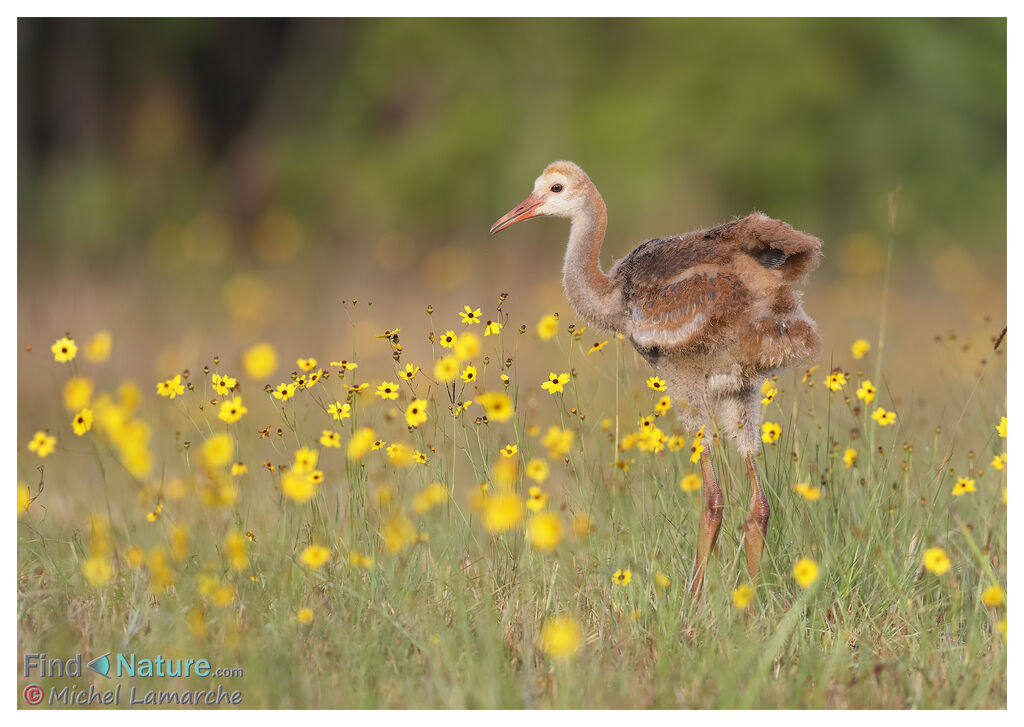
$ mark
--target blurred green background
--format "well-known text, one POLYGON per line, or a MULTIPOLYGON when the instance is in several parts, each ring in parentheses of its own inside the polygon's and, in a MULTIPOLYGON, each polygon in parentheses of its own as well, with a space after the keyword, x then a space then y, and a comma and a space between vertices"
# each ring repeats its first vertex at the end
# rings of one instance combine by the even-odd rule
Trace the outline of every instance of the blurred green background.
MULTIPOLYGON (((333 356, 350 351, 341 299, 374 300, 370 325, 423 327, 426 304, 450 313, 465 304, 492 306, 499 291, 510 291, 515 324, 554 310, 570 314, 558 284, 567 228, 561 221, 532 222, 490 239, 488 225, 527 194, 540 170, 553 159, 572 158, 589 172, 610 207, 604 266, 645 238, 709 226, 757 208, 823 238, 827 258, 808 288, 807 307, 826 332, 826 359, 847 351, 854 337, 876 335, 888 229, 886 194, 900 185, 890 321, 895 330, 887 363, 912 372, 932 336, 959 329, 987 345, 1005 320, 1006 176, 1006 23, 1003 19, 945 20, 204 20, 21 20, 19 24, 19 316, 22 344, 45 346, 69 329, 81 338, 100 328, 113 329, 119 368, 147 380, 267 337, 294 355, 333 356)), ((426 350, 425 329, 413 341, 426 350)))

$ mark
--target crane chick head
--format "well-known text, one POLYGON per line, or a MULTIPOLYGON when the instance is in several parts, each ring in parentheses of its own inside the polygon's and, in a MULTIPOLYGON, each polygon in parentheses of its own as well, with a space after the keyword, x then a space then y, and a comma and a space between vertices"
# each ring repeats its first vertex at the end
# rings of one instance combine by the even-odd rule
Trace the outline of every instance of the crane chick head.
POLYGON ((529 196, 493 224, 490 230, 492 234, 500 231, 520 221, 539 216, 548 216, 572 218, 586 207, 590 200, 593 189, 593 185, 585 172, 576 164, 570 161, 557 161, 548 165, 540 176, 535 181, 533 190, 529 196))

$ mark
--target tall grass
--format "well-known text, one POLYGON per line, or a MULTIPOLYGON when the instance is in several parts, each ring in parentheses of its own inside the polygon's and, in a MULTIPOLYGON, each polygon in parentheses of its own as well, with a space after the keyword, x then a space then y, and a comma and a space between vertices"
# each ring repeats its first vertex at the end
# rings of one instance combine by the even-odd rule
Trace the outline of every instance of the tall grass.
MULTIPOLYGON (((724 522, 701 601, 689 594, 701 498, 679 487, 684 475, 700 472, 685 449, 627 447, 640 417, 652 415, 658 395, 642 386, 650 372, 623 340, 560 323, 553 340, 541 341, 531 325, 520 333, 503 299, 483 316, 506 324, 472 358, 479 381, 434 382, 432 360, 406 361, 401 340, 428 334, 412 317, 378 344, 392 352, 396 370, 341 369, 320 363, 330 376, 283 403, 261 389, 301 375, 287 355, 273 379, 244 377, 242 365, 196 361, 181 398, 159 398, 150 381, 134 414, 152 429, 152 467, 131 475, 110 422, 76 437, 54 392, 55 452, 44 459, 20 449, 19 472, 34 499, 18 520, 18 650, 54 655, 113 652, 209 658, 216 667, 241 666, 245 676, 218 680, 242 690, 247 707, 831 707, 1005 707, 1006 697, 1005 610, 981 602, 985 587, 1006 584, 1005 475, 988 464, 1004 447, 996 430, 1005 397, 1004 358, 992 356, 980 376, 955 371, 947 396, 954 418, 921 423, 910 395, 893 424, 882 427, 870 417, 876 406, 897 409, 883 386, 869 405, 854 394, 882 343, 862 361, 839 361, 850 381, 838 392, 824 387, 825 369, 781 375, 763 417, 782 426, 779 440, 763 444, 758 458, 772 511, 761 576, 748 607, 736 607, 730 593, 748 582, 741 534, 748 502, 744 463, 715 431, 711 449, 726 498, 724 522), (533 547, 522 522, 501 533, 484 527, 489 500, 505 488, 526 501, 529 486, 539 486, 565 530, 560 544, 548 553, 533 547), (294 451, 318 448, 323 480, 307 503, 295 503, 282 491, 282 473, 295 470, 294 451), (584 640, 573 656, 559 659, 540 648, 543 625, 561 613, 579 622, 584 640), (426 454, 427 464, 394 465, 383 448, 349 457, 347 442, 366 425, 380 438, 426 454), (529 358, 573 377, 557 395, 519 377, 519 361, 529 358), (486 418, 480 402, 456 415, 457 404, 506 389, 516 414, 505 423, 486 418), (202 443, 224 431, 235 449, 228 464, 203 465, 202 443), (395 381, 407 362, 423 367, 392 402, 373 395, 378 381, 395 381), (575 433, 568 453, 552 455, 541 442, 550 425, 575 433), (240 392, 249 411, 237 424, 217 419, 219 404, 240 392), (818 562, 821 575, 806 589, 793 579, 793 564, 803 556, 818 562), (418 513, 415 499, 431 482, 445 485, 445 502, 418 513), (428 400, 428 422, 410 430, 403 414, 414 396, 428 400), (943 547, 953 566, 940 576, 922 566, 923 552, 943 547), (238 376, 243 385, 226 398, 211 390, 211 377, 217 371, 238 376), (246 533, 244 568, 232 567, 228 532, 246 533), (331 560, 314 570, 301 557, 310 543, 328 546, 331 560), (82 566, 96 556, 111 564, 109 577, 87 581, 82 566), (525 474, 530 460, 545 460, 552 474, 539 485, 525 474), (325 410, 334 401, 351 403, 351 417, 337 422, 325 410), (951 485, 968 474, 978 491, 954 498, 951 485), (340 449, 319 444, 324 428, 342 433, 340 449), (791 489, 800 482, 821 490, 811 501, 791 489), (613 584, 614 572, 629 569, 628 585, 613 584), (517 464, 506 487, 502 461, 517 464), (858 452, 852 467, 842 461, 848 446, 858 452), (519 448, 510 460, 499 453, 509 443, 519 448), (296 616, 303 607, 314 612, 309 624, 296 616), (358 381, 371 384, 359 393, 344 388, 358 381), (110 531, 89 525, 92 511, 110 531), (607 347, 589 354, 592 343, 607 339, 607 347), (239 460, 249 472, 229 473, 239 460)), ((435 342, 447 328, 481 334, 482 324, 464 326, 453 313, 437 311, 427 318, 435 342)), ((207 687, 209 680, 124 681, 146 688, 207 687)), ((110 392, 120 377, 98 365, 86 373, 110 392)), ((684 435, 671 411, 653 421, 667 435, 684 435)), ((354 330, 362 303, 347 306, 354 330)), ((434 343, 435 360, 448 352, 434 343)), ((68 365, 52 364, 64 378, 68 365)))

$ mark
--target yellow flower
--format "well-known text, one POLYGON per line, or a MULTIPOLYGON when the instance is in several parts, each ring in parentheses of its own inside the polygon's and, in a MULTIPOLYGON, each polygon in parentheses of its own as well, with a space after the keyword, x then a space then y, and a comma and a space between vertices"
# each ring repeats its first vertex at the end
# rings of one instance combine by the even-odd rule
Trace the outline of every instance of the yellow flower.
POLYGON ((387 453, 390 461, 394 466, 402 468, 407 467, 413 464, 414 458, 413 450, 401 443, 395 443, 386 448, 387 453))
POLYGON ((443 348, 453 348, 457 340, 457 335, 451 330, 447 330, 440 338, 440 343, 443 348))
POLYGON ((331 448, 340 448, 340 435, 335 431, 324 429, 320 438, 320 442, 323 446, 331 448))
POLYGON ((755 592, 751 585, 743 584, 738 587, 731 592, 731 597, 735 608, 742 610, 748 606, 754 598, 755 592))
POLYGON ((298 610, 296 614, 296 618, 299 623, 304 625, 312 622, 314 618, 314 613, 312 609, 308 607, 303 607, 298 610))
POLYGON ((179 561, 184 560, 188 555, 188 547, 189 535, 188 530, 183 524, 177 524, 172 527, 171 532, 172 547, 171 554, 173 559, 179 561))
POLYGON ((666 381, 662 379, 657 376, 652 376, 647 379, 646 383, 649 388, 656 391, 661 391, 665 390, 666 386, 666 381))
POLYGON ((769 443, 773 443, 777 441, 781 434, 781 427, 778 423, 766 422, 762 426, 762 441, 769 443))
POLYGON ((50 454, 55 450, 56 438, 43 431, 37 431, 28 445, 28 449, 36 453, 40 458, 44 458, 50 454))
POLYGON ((570 524, 571 529, 574 535, 579 538, 583 538, 595 530, 595 528, 589 516, 585 513, 577 513, 572 517, 570 524))
POLYGON ((414 526, 410 520, 403 514, 394 514, 383 524, 382 531, 388 551, 396 554, 409 544, 417 542, 418 536, 414 526))
POLYGON ((157 547, 151 551, 149 559, 148 566, 150 573, 150 587, 155 592, 165 590, 174 584, 175 580, 175 575, 168 562, 166 552, 162 547, 157 547))
POLYGON ((1001 438, 1006 438, 1007 434, 1007 417, 1003 416, 1000 421, 996 428, 998 433, 1001 438))
POLYGON ((926 569, 937 575, 944 575, 950 568, 953 562, 941 547, 934 547, 924 551, 922 562, 926 569))
POLYGON ((125 380, 118 386, 118 395, 120 404, 128 413, 132 413, 142 401, 142 393, 135 383, 130 380, 125 380))
POLYGON ((975 484, 975 480, 965 477, 960 477, 953 487, 951 495, 958 497, 967 493, 976 492, 975 484))
POLYGON ((500 322, 488 320, 485 326, 484 336, 499 335, 503 327, 503 326, 500 322))
POLYGON ((54 356, 55 361, 63 363, 72 361, 76 356, 78 348, 74 341, 70 337, 66 336, 58 340, 51 346, 51 350, 54 356))
POLYGON ((444 503, 448 498, 448 491, 446 487, 439 483, 431 483, 413 499, 413 510, 419 514, 425 513, 435 506, 444 503))
POLYGON ((281 477, 281 486, 283 494, 288 498, 300 504, 307 502, 316 494, 316 485, 309 473, 297 473, 293 471, 285 472, 281 477))
POLYGON ((476 380, 477 372, 476 367, 471 365, 467 365, 464 369, 461 374, 461 380, 467 383, 470 383, 476 380))
POLYGON ((655 405, 655 412, 660 415, 664 416, 671 408, 671 398, 667 395, 663 395, 655 405))
POLYGON ((862 399, 867 404, 871 403, 874 400, 876 392, 876 387, 868 380, 864 380, 856 391, 857 398, 862 399))
POLYGON ((860 338, 853 342, 851 348, 851 352, 854 358, 858 360, 864 357, 869 352, 871 347, 869 342, 862 338, 860 338))
POLYGON ((542 445, 548 448, 549 456, 553 459, 563 456, 569 452, 574 438, 574 432, 570 430, 563 430, 556 426, 550 426, 541 441, 542 445))
POLYGON ((526 475, 539 484, 543 483, 549 475, 549 467, 546 461, 534 458, 530 460, 526 467, 526 475))
POLYGON ((237 572, 241 572, 247 569, 249 565, 248 548, 248 543, 246 538, 243 533, 236 529, 231 529, 225 537, 223 548, 223 553, 231 568, 237 572))
POLYGON ((654 580, 655 584, 658 588, 663 590, 669 587, 671 583, 671 579, 668 575, 664 573, 659 571, 654 574, 654 580))
POLYGON ((612 576, 612 580, 614 584, 621 586, 626 586, 631 582, 632 574, 630 569, 618 569, 612 576))
POLYGON ((273 393, 274 397, 282 401, 286 401, 294 396, 297 387, 296 383, 281 383, 273 393))
POLYGON ((32 500, 31 493, 27 485, 21 482, 19 482, 17 486, 17 502, 18 516, 20 516, 27 512, 32 500))
POLYGON ((459 361, 466 361, 475 357, 480 353, 481 347, 481 343, 479 338, 473 334, 468 332, 459 336, 454 346, 454 353, 459 361))
POLYGON ((573 617, 565 615, 552 618, 545 623, 541 632, 541 649, 549 656, 555 659, 566 660, 575 656, 581 648, 583 641, 583 633, 580 625, 573 617))
POLYGON ((847 376, 841 371, 834 371, 827 376, 824 382, 825 386, 832 391, 841 391, 847 382, 847 376))
POLYGON ((483 517, 483 525, 489 532, 498 533, 510 530, 518 526, 523 519, 524 511, 523 502, 519 496, 511 492, 500 492, 487 497, 483 517))
POLYGON ((551 372, 548 380, 542 383, 541 387, 545 390, 552 394, 563 392, 564 386, 571 378, 569 373, 558 374, 551 372))
POLYGON ((806 500, 813 501, 820 499, 821 493, 820 488, 811 486, 806 483, 799 483, 791 487, 794 491, 802 495, 806 500))
POLYGON ((231 472, 232 476, 241 476, 248 473, 248 468, 243 462, 237 462, 232 465, 231 472))
POLYGON ((373 567, 373 559, 367 555, 361 553, 357 551, 351 551, 349 557, 349 561, 351 565, 368 570, 373 567))
POLYGON ((328 406, 328 412, 331 417, 336 420, 343 420, 351 416, 351 406, 347 403, 343 403, 339 401, 336 401, 328 406))
POLYGON ((537 325, 536 330, 538 337, 542 340, 549 340, 557 334, 559 318, 557 314, 552 314, 542 317, 537 325))
POLYGON ((86 407, 91 403, 94 386, 94 382, 90 379, 82 377, 72 377, 66 383, 63 390, 63 397, 65 406, 68 411, 77 411, 86 407))
POLYGON ((459 312, 462 322, 467 325, 475 324, 480 322, 481 311, 480 307, 474 310, 468 305, 464 305, 464 311, 459 312))
POLYGON ((701 489, 701 479, 696 474, 690 473, 683 477, 679 484, 680 489, 684 492, 693 492, 701 489))
POLYGON ((232 459, 234 451, 234 443, 231 437, 225 433, 221 433, 212 436, 205 440, 201 448, 201 456, 207 468, 212 469, 220 468, 225 465, 232 459))
POLYGON ((85 578, 90 585, 95 588, 100 588, 108 582, 111 578, 113 573, 110 561, 105 557, 95 555, 83 561, 82 571, 85 578))
POLYGON ((778 389, 775 387, 770 385, 771 383, 769 379, 766 379, 761 391, 762 395, 761 404, 770 404, 778 394, 778 389))
POLYGON ((239 421, 248 411, 244 405, 241 397, 235 397, 229 401, 225 401, 221 404, 218 415, 220 419, 230 424, 239 421))
POLYGON ((507 444, 500 452, 503 457, 509 458, 513 457, 517 454, 518 450, 517 445, 513 444, 507 444))
POLYGON ((543 512, 531 517, 527 525, 527 533, 533 547, 544 552, 553 550, 561 542, 563 530, 562 522, 558 516, 550 512, 543 512))
POLYGON ((1005 644, 1007 637, 1007 618, 1005 615, 995 626, 995 630, 1002 635, 1005 644))
POLYGON ((397 384, 385 381, 378 385, 375 395, 379 396, 383 400, 389 400, 397 399, 399 394, 397 384))
POLYGON ((883 407, 879 407, 873 412, 872 417, 878 424, 878 425, 883 427, 893 423, 896 421, 896 413, 893 411, 886 411, 883 407))
POLYGON ((428 418, 426 410, 427 404, 426 400, 420 399, 414 399, 407 407, 405 414, 407 425, 414 428, 426 422, 428 418))
POLYGON ((429 462, 428 456, 424 453, 418 450, 414 451, 414 459, 417 463, 425 465, 429 462))
POLYGON ((173 400, 177 396, 184 394, 184 387, 180 373, 173 378, 162 382, 158 382, 157 387, 157 392, 159 395, 173 400))
POLYGON ((601 342, 595 342, 587 352, 588 355, 592 354, 601 350, 610 342, 606 340, 601 342))
POLYGON ((278 360, 276 351, 270 343, 260 343, 249 348, 243 354, 243 365, 250 379, 266 379, 275 371, 278 365, 278 360))
POLYGON ((669 450, 674 452, 683 449, 686 444, 686 438, 679 435, 672 435, 666 439, 665 443, 669 450))
POLYGON ((370 449, 373 445, 376 438, 374 430, 368 427, 363 427, 356 431, 352 436, 347 446, 347 455, 349 459, 361 459, 370 449))
POLYGON ((237 386, 237 380, 229 376, 215 373, 212 376, 211 382, 214 389, 220 396, 225 396, 237 386))
POLYGON ((989 585, 983 592, 981 598, 982 602, 987 606, 992 607, 997 607, 1001 605, 1005 602, 1005 594, 1002 588, 997 585, 989 585))
POLYGON ((73 430, 76 435, 81 436, 88 432, 92 427, 94 419, 93 410, 86 408, 78 412, 72 421, 73 430))
POLYGON ((297 473, 307 473, 312 471, 316 467, 318 460, 319 452, 308 447, 302 447, 294 452, 294 462, 292 470, 297 473))
POLYGON ((813 381, 811 381, 811 376, 815 370, 820 367, 816 365, 807 370, 803 376, 802 375, 801 383, 807 383, 809 386, 813 386, 813 381))
POLYGON ((793 570, 793 576, 799 586, 805 589, 810 587, 818 578, 819 574, 819 568, 816 562, 809 558, 803 557, 797 560, 793 570))
POLYGON ((333 367, 337 367, 345 369, 350 371, 358 368, 358 364, 355 362, 348 362, 346 359, 341 361, 332 361, 329 365, 333 367))
POLYGON ((421 368, 412 364, 407 364, 404 370, 398 371, 398 376, 403 380, 412 380, 421 368))
POLYGON ((994 469, 1001 471, 1005 469, 1007 458, 1007 453, 1002 453, 1002 454, 994 456, 991 464, 994 469))
POLYGON ((857 458, 857 451, 852 448, 846 448, 843 455, 843 460, 844 466, 848 469, 853 467, 856 462, 857 458))
POLYGON ((125 559, 128 565, 134 568, 141 568, 145 563, 145 552, 140 546, 130 546, 123 551, 125 559))
POLYGON ((320 545, 315 544, 307 546, 300 556, 300 561, 313 570, 317 570, 330 559, 331 553, 329 549, 320 545))
POLYGON ((538 486, 535 485, 530 487, 528 491, 529 495, 527 506, 532 512, 537 512, 543 509, 547 506, 549 497, 548 493, 544 493, 538 486))
POLYGON ((437 360, 434 367, 434 378, 438 381, 444 383, 449 383, 455 380, 459 373, 459 363, 457 358, 452 355, 447 355, 437 360))
POLYGON ((316 368, 317 364, 317 359, 310 357, 312 358, 301 358, 297 359, 296 364, 299 369, 305 371, 311 371, 316 368))
POLYGON ((84 345, 83 350, 85 358, 91 362, 98 363, 106 361, 110 354, 112 347, 112 336, 110 332, 106 330, 102 330, 95 333, 84 345))
POLYGON ((497 422, 505 422, 512 418, 514 411, 511 401, 507 395, 501 392, 486 392, 476 397, 477 403, 484 407, 487 419, 497 422))

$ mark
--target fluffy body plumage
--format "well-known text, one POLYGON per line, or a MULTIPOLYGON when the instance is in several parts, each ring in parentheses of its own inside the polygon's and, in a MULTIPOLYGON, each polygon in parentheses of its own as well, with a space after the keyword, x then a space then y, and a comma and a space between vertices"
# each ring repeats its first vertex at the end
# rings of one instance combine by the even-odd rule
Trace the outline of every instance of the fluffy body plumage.
POLYGON ((819 261, 821 241, 757 212, 713 228, 674 237, 647 240, 614 265, 609 275, 629 316, 619 330, 668 382, 670 391, 689 405, 681 410, 690 431, 709 423, 710 416, 717 408, 722 424, 744 454, 756 448, 760 414, 760 385, 764 378, 782 367, 804 364, 816 358, 821 348, 820 332, 802 308, 800 294, 791 283, 804 280, 819 261))

